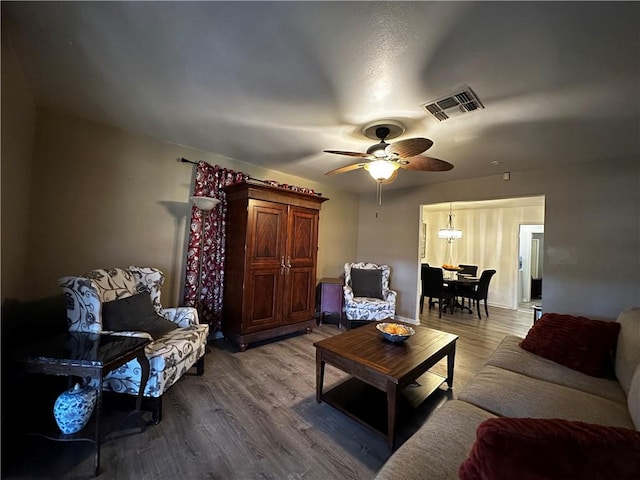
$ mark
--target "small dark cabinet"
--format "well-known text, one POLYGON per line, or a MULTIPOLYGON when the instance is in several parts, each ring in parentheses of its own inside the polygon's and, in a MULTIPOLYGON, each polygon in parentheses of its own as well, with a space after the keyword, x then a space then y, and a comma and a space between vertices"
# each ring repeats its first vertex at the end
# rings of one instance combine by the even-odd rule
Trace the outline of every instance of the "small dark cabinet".
POLYGON ((324 321, 326 316, 338 317, 338 325, 341 330, 343 326, 343 288, 344 280, 337 278, 322 278, 317 285, 317 302, 318 324, 321 326, 324 321))

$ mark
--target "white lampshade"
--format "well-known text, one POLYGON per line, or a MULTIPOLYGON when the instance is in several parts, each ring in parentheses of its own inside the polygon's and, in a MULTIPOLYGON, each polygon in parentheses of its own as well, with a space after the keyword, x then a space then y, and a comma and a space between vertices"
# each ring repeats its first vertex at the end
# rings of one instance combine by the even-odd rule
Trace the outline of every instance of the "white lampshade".
POLYGON ((463 231, 452 228, 448 227, 449 228, 444 228, 439 230, 438 233, 438 237, 442 239, 452 240, 454 239, 458 239, 462 238, 462 232, 463 231))
POLYGON ((213 209, 217 205, 221 202, 219 199, 209 197, 201 196, 192 196, 191 201, 195 204, 198 209, 205 211, 209 211, 213 209))
POLYGON ((373 179, 379 182, 384 181, 390 178, 393 173, 399 168, 399 164, 395 162, 384 160, 377 160, 372 162, 365 165, 364 167, 370 174, 373 179))

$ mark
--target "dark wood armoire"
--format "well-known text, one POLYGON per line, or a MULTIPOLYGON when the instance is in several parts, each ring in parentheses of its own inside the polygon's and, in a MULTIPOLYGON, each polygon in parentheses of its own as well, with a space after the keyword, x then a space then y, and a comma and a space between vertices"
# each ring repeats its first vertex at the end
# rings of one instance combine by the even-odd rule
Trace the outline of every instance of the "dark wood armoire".
POLYGON ((222 327, 224 336, 238 345, 243 352, 250 343, 302 330, 311 331, 315 322, 315 295, 319 213, 322 203, 328 199, 313 194, 303 193, 269 185, 257 181, 247 180, 225 188, 227 203, 226 248, 222 327))

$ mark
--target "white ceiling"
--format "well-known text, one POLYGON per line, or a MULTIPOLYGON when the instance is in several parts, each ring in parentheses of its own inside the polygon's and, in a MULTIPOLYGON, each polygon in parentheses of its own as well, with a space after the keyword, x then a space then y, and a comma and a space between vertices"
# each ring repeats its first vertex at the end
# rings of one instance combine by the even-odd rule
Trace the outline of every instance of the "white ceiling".
POLYGON ((2 21, 38 105, 317 181, 355 192, 372 191, 374 183, 363 170, 327 177, 323 173, 351 162, 351 158, 321 153, 325 149, 365 151, 373 142, 358 133, 361 126, 374 120, 391 118, 404 121, 408 129, 400 139, 424 135, 435 143, 426 154, 455 164, 453 171, 436 173, 403 171, 388 189, 570 163, 640 156, 640 2, 130 2, 2 2, 2 21), (439 123, 418 106, 450 93, 466 83, 478 94, 486 109, 439 123))

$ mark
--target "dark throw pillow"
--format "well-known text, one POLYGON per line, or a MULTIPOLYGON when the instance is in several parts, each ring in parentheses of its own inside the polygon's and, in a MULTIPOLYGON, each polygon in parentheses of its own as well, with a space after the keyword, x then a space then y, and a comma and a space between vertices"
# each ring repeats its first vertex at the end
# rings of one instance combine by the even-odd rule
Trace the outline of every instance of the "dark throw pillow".
POLYGON ((620 329, 620 324, 616 322, 593 320, 583 317, 550 313, 546 313, 536 322, 520 345, 523 349, 590 376, 602 377, 612 373, 612 352, 617 343, 617 339, 620 329))
POLYGON ((152 337, 155 340, 172 330, 177 328, 176 324, 164 318, 155 311, 150 296, 148 292, 143 292, 128 297, 106 302, 102 304, 102 316, 103 330, 122 331, 141 331, 148 332, 152 337))
POLYGON ((366 297, 384 299, 382 293, 382 271, 378 269, 351 269, 351 283, 355 298, 356 297, 366 297))
POLYGON ((498 480, 529 479, 562 480, 572 479, 589 480, 615 480, 640 478, 640 432, 630 429, 556 419, 511 418, 504 417, 489 419, 480 424, 476 432, 477 438, 468 457, 459 467, 459 478, 463 480, 474 480, 487 479, 498 480))

